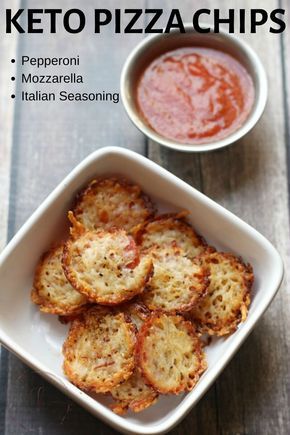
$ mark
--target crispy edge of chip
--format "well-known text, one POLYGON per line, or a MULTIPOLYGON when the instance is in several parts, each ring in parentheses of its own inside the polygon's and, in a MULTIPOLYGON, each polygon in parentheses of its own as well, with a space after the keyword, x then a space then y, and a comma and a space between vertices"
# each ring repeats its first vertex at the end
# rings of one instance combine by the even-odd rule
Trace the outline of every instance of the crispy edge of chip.
POLYGON ((198 241, 200 245, 205 247, 210 248, 205 240, 202 236, 197 233, 190 223, 185 220, 190 213, 188 210, 183 210, 177 213, 167 213, 159 215, 147 220, 143 223, 141 223, 133 228, 131 232, 136 241, 137 245, 142 245, 143 238, 146 233, 146 230, 149 225, 153 223, 158 222, 162 224, 162 221, 166 226, 166 221, 170 221, 174 224, 176 222, 178 226, 183 227, 184 231, 191 233, 192 237, 198 241))
POLYGON ((157 311, 152 313, 151 317, 144 323, 137 335, 137 341, 135 351, 136 366, 138 367, 143 377, 146 384, 150 386, 159 393, 164 394, 174 394, 176 395, 184 391, 191 391, 194 387, 202 374, 208 367, 202 343, 193 323, 191 321, 185 320, 183 316, 178 314, 170 314, 157 311), (147 357, 143 350, 145 341, 150 329, 154 324, 155 320, 160 318, 162 316, 172 317, 176 319, 178 323, 183 323, 189 334, 196 343, 196 355, 199 362, 199 368, 191 372, 194 376, 187 386, 181 385, 173 389, 165 389, 158 387, 158 384, 150 376, 144 367, 144 361, 147 357))
POLYGON ((86 232, 86 230, 83 224, 78 221, 75 216, 73 211, 69 210, 67 214, 67 216, 71 224, 70 230, 70 234, 72 239, 76 239, 86 232))
POLYGON ((134 310, 136 314, 144 322, 150 317, 151 313, 151 312, 147 307, 137 296, 134 299, 124 303, 118 306, 118 310, 119 309, 123 312, 130 317, 131 317, 131 315, 130 310, 134 310))
MULTIPOLYGON (((74 273, 70 269, 71 256, 70 253, 70 245, 74 242, 75 238, 69 238, 64 245, 62 261, 62 266, 66 277, 73 287, 78 291, 86 296, 90 302, 94 303, 98 303, 102 305, 115 306, 119 304, 130 300, 143 292, 147 283, 151 279, 154 270, 153 261, 149 259, 149 264, 148 269, 142 280, 139 285, 134 288, 130 291, 130 295, 125 297, 120 296, 117 300, 115 297, 114 301, 110 301, 106 298, 101 297, 96 295, 88 286, 82 286, 76 278, 74 273)), ((100 229, 99 232, 108 233, 116 233, 124 230, 114 228, 105 231, 100 229)))
POLYGON ((245 290, 243 300, 236 317, 234 319, 233 317, 226 322, 221 322, 214 325, 209 322, 207 323, 202 322, 195 316, 191 317, 196 325, 197 329, 203 334, 207 334, 217 336, 225 336, 233 334, 237 329, 239 324, 245 321, 248 315, 248 309, 251 302, 250 294, 254 281, 254 274, 252 265, 249 263, 245 263, 242 258, 231 253, 220 251, 215 252, 210 252, 204 253, 197 257, 198 260, 202 262, 204 258, 209 255, 221 255, 226 258, 232 262, 236 263, 244 269, 245 275, 243 279, 245 290))
POLYGON ((143 399, 138 401, 136 400, 128 404, 127 402, 122 402, 120 401, 109 405, 111 410, 116 414, 120 415, 124 415, 130 410, 134 412, 134 413, 138 413, 144 410, 153 405, 157 402, 158 399, 158 393, 156 393, 157 397, 154 397, 154 399, 143 399))
POLYGON ((113 183, 118 184, 130 193, 132 193, 132 188, 136 191, 139 197, 143 200, 144 206, 148 212, 147 220, 151 218, 155 215, 157 210, 156 206, 151 199, 148 194, 144 193, 139 185, 128 179, 123 176, 118 177, 119 176, 112 176, 114 175, 106 177, 104 176, 97 177, 90 181, 76 196, 73 205, 73 212, 77 219, 78 214, 82 213, 83 211, 81 204, 87 196, 90 196, 95 193, 94 191, 96 187, 98 187, 103 184, 109 182, 113 183))
POLYGON ((82 315, 82 313, 83 313, 91 307, 93 306, 89 304, 87 305, 86 305, 82 311, 68 315, 60 315, 59 314, 58 319, 60 323, 65 325, 71 323, 82 315))
MULTIPOLYGON (((171 309, 165 309, 158 307, 152 303, 148 302, 148 294, 150 291, 150 280, 149 283, 149 287, 147 286, 144 293, 143 292, 140 296, 143 304, 152 312, 159 312, 165 314, 171 315, 178 314, 182 315, 194 308, 195 305, 207 294, 209 283, 209 269, 201 264, 197 257, 191 258, 186 258, 193 263, 201 267, 202 271, 199 275, 199 285, 201 286, 201 290, 198 296, 196 297, 193 291, 192 299, 186 304, 181 305, 177 308, 171 309)), ((155 248, 154 246, 146 251, 148 256, 150 251, 153 259, 155 252, 155 248)), ((181 248, 175 246, 173 247, 167 247, 177 252, 184 252, 181 248)), ((154 268, 153 271, 152 277, 154 274, 154 268)), ((153 268, 154 266, 154 259, 153 261, 153 268)))
POLYGON ((44 298, 40 296, 39 291, 39 277, 43 266, 45 261, 50 257, 54 255, 54 253, 63 245, 57 245, 55 244, 48 250, 42 255, 36 267, 35 272, 33 284, 30 295, 33 303, 39 306, 40 311, 46 313, 51 314, 55 314, 61 316, 71 315, 75 314, 79 314, 87 309, 87 304, 79 305, 79 304, 72 306, 69 308, 61 308, 52 303, 48 303, 44 298))
POLYGON ((136 334, 137 331, 135 326, 129 317, 122 312, 99 306, 93 306, 85 312, 81 313, 81 315, 73 319, 66 339, 63 344, 62 351, 64 357, 63 366, 63 371, 70 381, 79 388, 85 391, 92 392, 105 393, 110 392, 110 389, 127 380, 133 372, 135 367, 135 356, 136 334), (72 357, 71 352, 78 338, 79 330, 85 327, 85 319, 86 315, 90 315, 93 311, 99 316, 108 314, 117 315, 121 315, 128 328, 128 335, 131 335, 132 341, 132 361, 126 365, 126 368, 122 374, 118 373, 114 375, 114 379, 105 382, 92 384, 89 387, 85 382, 78 380, 71 368, 68 361, 72 357))
POLYGON ((118 415, 122 415, 126 414, 129 410, 133 411, 134 413, 138 413, 144 410, 153 405, 157 402, 159 395, 156 391, 152 395, 146 398, 137 400, 132 400, 131 402, 123 401, 116 401, 116 402, 109 405, 112 411, 118 415))

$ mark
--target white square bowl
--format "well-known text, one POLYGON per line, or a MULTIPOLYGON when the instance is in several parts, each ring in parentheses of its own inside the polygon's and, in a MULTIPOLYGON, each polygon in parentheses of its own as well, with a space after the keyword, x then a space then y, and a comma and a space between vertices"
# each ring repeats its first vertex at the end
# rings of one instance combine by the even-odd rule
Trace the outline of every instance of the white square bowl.
POLYGON ((129 150, 112 147, 107 147, 93 153, 80 163, 48 197, 18 232, 1 254, 0 259, 0 339, 2 344, 58 388, 92 413, 121 432, 133 434, 159 434, 167 432, 185 416, 211 385, 244 341, 273 299, 280 285, 283 275, 283 264, 280 256, 272 244, 254 229, 234 215, 204 195, 148 159, 129 150), (40 256, 57 236, 67 229, 66 214, 77 191, 95 176, 109 173, 124 175, 136 182, 156 201, 161 211, 171 211, 185 209, 191 211, 190 220, 199 233, 203 235, 209 243, 220 249, 233 252, 242 256, 245 261, 254 265, 255 281, 248 318, 231 337, 213 340, 207 349, 208 368, 196 386, 190 393, 177 396, 161 397, 157 404, 141 413, 134 415, 130 413, 124 417, 116 415, 107 407, 107 400, 98 395, 94 398, 83 392, 69 382, 62 373, 62 362, 61 347, 69 327, 60 324, 55 316, 43 314, 30 302, 30 291, 32 284, 35 266, 40 256))

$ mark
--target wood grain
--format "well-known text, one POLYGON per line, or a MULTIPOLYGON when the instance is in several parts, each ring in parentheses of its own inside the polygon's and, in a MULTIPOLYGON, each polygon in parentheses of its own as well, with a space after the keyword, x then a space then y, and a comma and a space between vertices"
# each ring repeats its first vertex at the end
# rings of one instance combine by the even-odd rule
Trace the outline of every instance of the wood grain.
MULTIPOLYGON (((0 138, 0 252, 7 242, 8 214, 8 208, 10 184, 10 171, 11 159, 12 137, 13 125, 14 105, 14 101, 11 97, 11 94, 14 94, 15 86, 15 82, 11 81, 11 76, 15 76, 16 65, 11 63, 11 59, 14 58, 17 48, 17 39, 16 35, 8 35, 6 34, 1 36, 0 41, 0 58, 2 59, 3 65, 0 71, 0 117, 1 121, 0 138)), ((7 1, 9 0, 4 0, 3 7, 17 7, 19 3, 19 0, 7 1)))
MULTIPOLYGON (((282 66, 281 37, 268 33, 267 26, 254 35, 242 35, 260 55, 268 75, 269 83, 269 99, 265 113, 261 121, 249 135, 234 146, 223 150, 198 156, 173 152, 150 142, 149 147, 149 157, 162 165, 235 213, 263 233, 279 250, 289 268, 289 229, 287 207, 287 174, 284 107, 284 96, 282 66)), ((289 302, 286 280, 275 301, 260 323, 210 391, 197 406, 172 434, 178 433, 217 434, 246 434, 285 435, 290 432, 290 383, 289 336, 290 320, 288 312, 289 302)), ((265 3, 261 1, 254 2, 244 1, 241 7, 246 8, 265 8, 265 3)), ((237 1, 219 1, 218 7, 225 11, 232 7, 237 7, 237 1)), ((213 7, 214 2, 196 1, 194 7, 213 7)), ((280 7, 277 1, 267 1, 267 11, 280 7)), ((190 16, 192 4, 188 3, 182 9, 184 16, 190 16)), ((166 1, 166 9, 174 8, 174 1, 166 1)), ((289 47, 284 56, 289 59, 289 47)), ((151 0, 151 6, 157 4, 151 0)))
POLYGON ((283 32, 281 43, 283 52, 283 58, 282 56, 283 66, 283 79, 285 85, 284 92, 285 92, 284 97, 285 104, 284 106, 285 110, 284 112, 285 118, 286 132, 285 136, 287 153, 288 173, 288 206, 290 203, 289 197, 290 187, 290 61, 289 57, 290 43, 290 25, 289 4, 289 0, 281 0, 281 7, 285 10, 286 16, 287 30, 283 32))
MULTIPOLYGON (((290 83, 290 68, 288 56, 290 47, 289 32, 284 38, 284 77, 282 65, 281 36, 268 33, 266 26, 255 35, 244 35, 261 56, 269 78, 269 102, 261 122, 246 138, 232 148, 204 155, 191 155, 165 150, 152 142, 148 143, 149 157, 179 176, 237 214, 258 229, 277 246, 289 271, 289 238, 286 148, 285 96, 283 86, 290 83)), ((38 104, 25 104, 18 101, 12 131, 11 110, 4 140, 0 131, 0 145, 5 144, 5 159, 0 158, 0 191, 6 202, 10 184, 7 180, 10 165, 12 169, 11 180, 9 234, 13 234, 46 196, 77 162, 93 150, 105 145, 125 146, 144 154, 147 148, 145 139, 129 122, 121 105, 98 105, 54 103, 38 104), (8 143, 13 136, 13 150, 11 163, 8 143)), ((290 340, 289 295, 285 282, 283 288, 258 326, 216 383, 186 418, 172 431, 170 435, 288 435, 290 431, 290 340)), ((117 433, 75 404, 10 354, 7 358, 7 383, 1 383, 2 392, 0 405, 5 428, 0 427, 0 433, 6 435, 35 433, 43 435, 112 434, 117 433)), ((21 35, 17 58, 22 54, 36 55, 73 56, 80 53, 82 61, 81 69, 88 82, 83 87, 118 91, 119 77, 123 61, 142 35, 113 35, 112 29, 107 29, 101 36, 93 35, 90 29, 78 35, 21 35)), ((217 7, 216 1, 184 1, 178 6, 175 1, 145 0, 134 1, 122 1, 118 7, 162 7, 165 11, 175 7, 181 8, 185 22, 189 21, 192 11, 200 7, 217 7)), ((10 68, 1 68, 0 79, 1 104, 8 99, 10 91, 4 84, 10 74, 10 68)), ((91 0, 87 0, 82 9, 97 7, 115 8, 116 4, 111 0, 100 6, 91 0)), ((243 8, 265 8, 265 2, 257 0, 254 5, 248 0, 240 3, 243 8)), ((219 0, 218 6, 225 10, 238 5, 235 0, 219 0)), ((1 58, 9 56, 16 49, 10 41, 7 46, 1 40, 1 46, 5 53, 1 58)), ((41 7, 60 7, 57 0, 44 0, 41 7)), ((25 0, 22 7, 39 7, 38 0, 25 0)), ((267 0, 267 10, 279 7, 278 0, 267 0)), ((0 219, 1 231, 7 226, 7 211, 0 219)), ((80 7, 79 0, 72 0, 69 7, 80 7)), ((5 107, 1 106, 0 116, 6 116, 5 107)), ((18 74, 23 70, 18 65, 18 74)))
MULTIPOLYGON (((17 37, 14 35, 6 35, 1 35, 0 42, 0 57, 4 66, 0 70, 0 117, 1 121, 0 136, 0 253, 6 243, 8 236, 9 204, 10 182, 11 155, 12 153, 12 139, 14 112, 14 101, 10 95, 14 93, 15 83, 11 81, 11 76, 15 76, 15 64, 11 64, 11 60, 15 55, 17 48, 17 37)), ((0 432, 1 430, 1 424, 5 419, 5 391, 1 391, 1 386, 6 391, 7 361, 7 352, 0 347, 0 432)), ((19 0, 11 0, 13 1, 4 0, 2 4, 5 7, 18 7, 19 0)))

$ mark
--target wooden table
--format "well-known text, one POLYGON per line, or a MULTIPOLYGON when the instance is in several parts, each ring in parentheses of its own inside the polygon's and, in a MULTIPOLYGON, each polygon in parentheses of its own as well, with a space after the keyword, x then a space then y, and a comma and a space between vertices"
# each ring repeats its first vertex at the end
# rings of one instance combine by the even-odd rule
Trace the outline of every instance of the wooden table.
MULTIPOLYGON (((77 163, 92 151, 103 146, 113 145, 130 148, 149 157, 235 213, 264 234, 278 249, 284 258, 287 272, 289 268, 289 219, 288 210, 290 120, 289 116, 290 74, 290 36, 289 29, 281 35, 270 34, 265 25, 254 35, 242 35, 259 54, 265 66, 269 80, 269 97, 265 114, 256 128, 235 146, 216 152, 198 155, 169 151, 147 140, 129 121, 121 104, 97 103, 23 103, 19 98, 21 87, 19 79, 22 69, 18 62, 22 54, 33 56, 81 56, 81 71, 89 84, 89 89, 118 91, 120 71, 127 56, 143 35, 114 35, 113 28, 105 29, 101 36, 93 34, 92 27, 78 35, 60 34, 47 36, 39 35, 1 36, 0 43, 1 62, 0 79, 1 104, 0 109, 0 241, 2 248, 48 194, 77 163), (16 87, 16 101, 9 98, 15 84, 9 80, 14 71, 17 76, 16 87), (9 63, 12 57, 16 57, 16 64, 9 63)), ((218 435, 290 435, 290 301, 289 288, 285 282, 274 302, 246 342, 210 390, 172 434, 218 435)), ((2 349, 1 354, 0 411, 0 433, 7 435, 39 434, 44 435, 112 434, 117 433, 93 417, 66 397, 19 361, 16 357, 2 349)), ((123 1, 118 5, 112 0, 104 2, 72 0, 69 5, 63 2, 63 7, 80 7, 89 11, 96 7, 112 9, 116 7, 163 7, 164 11, 176 7, 181 9, 184 19, 188 20, 193 9, 203 7, 227 9, 231 7, 275 9, 282 6, 287 7, 288 0, 257 0, 254 5, 250 0, 238 2, 234 0, 160 1, 147 0, 123 1)), ((39 2, 35 0, 22 0, 21 7, 60 7, 57 0, 39 2)), ((19 0, 3 0, 2 8, 20 8, 19 0)), ((38 89, 36 84, 29 89, 38 89)))

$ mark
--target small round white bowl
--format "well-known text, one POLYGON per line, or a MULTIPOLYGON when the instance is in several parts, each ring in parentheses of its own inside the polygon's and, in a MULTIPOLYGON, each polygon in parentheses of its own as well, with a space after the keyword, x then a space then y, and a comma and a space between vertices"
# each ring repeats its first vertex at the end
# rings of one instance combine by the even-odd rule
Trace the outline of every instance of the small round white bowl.
MULTIPOLYGON (((225 147, 232 144, 240 139, 250 131, 258 121, 264 110, 267 98, 268 90, 266 73, 262 64, 259 58, 255 52, 247 43, 223 30, 218 33, 214 33, 212 27, 210 33, 199 33, 194 30, 192 24, 185 24, 186 33, 181 33, 175 30, 167 34, 163 33, 150 36, 141 41, 135 48, 128 57, 124 65, 122 70, 120 87, 122 100, 127 113, 133 122, 147 137, 160 144, 176 150, 188 152, 201 152, 210 151, 225 147), (156 58, 162 54, 175 49, 189 46, 195 46, 212 48, 220 50, 232 56, 244 66, 252 78, 255 90, 254 104, 248 117, 239 129, 223 139, 201 144, 184 144, 167 138, 159 134, 155 131, 146 123, 137 107, 136 96, 136 90, 139 78, 146 67, 156 58)), ((204 24, 203 27, 211 27, 204 24)))

